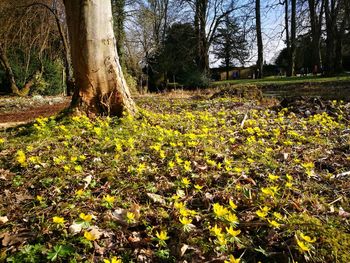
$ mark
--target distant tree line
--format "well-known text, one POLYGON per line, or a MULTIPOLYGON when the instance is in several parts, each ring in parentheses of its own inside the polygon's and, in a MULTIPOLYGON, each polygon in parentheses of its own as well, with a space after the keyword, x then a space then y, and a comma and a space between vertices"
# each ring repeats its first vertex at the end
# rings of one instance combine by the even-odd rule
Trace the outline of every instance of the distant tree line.
MULTIPOLYGON (((231 78, 229 70, 233 67, 247 65, 255 67, 255 77, 260 78, 267 74, 265 62, 267 57, 268 43, 273 37, 267 29, 269 14, 280 15, 279 23, 283 24, 280 35, 286 45, 276 59, 276 64, 289 76, 311 73, 322 73, 326 75, 338 74, 350 67, 350 5, 348 0, 276 0, 260 3, 260 0, 111 0, 117 49, 126 80, 133 91, 158 90, 180 86, 189 87, 203 87, 209 85, 211 78, 211 62, 225 70, 227 79, 231 78)), ((62 0, 21 0, 17 1, 3 0, 0 5, 0 92, 8 92, 20 95, 39 93, 43 94, 72 93, 75 88, 67 29, 66 16, 62 0)))

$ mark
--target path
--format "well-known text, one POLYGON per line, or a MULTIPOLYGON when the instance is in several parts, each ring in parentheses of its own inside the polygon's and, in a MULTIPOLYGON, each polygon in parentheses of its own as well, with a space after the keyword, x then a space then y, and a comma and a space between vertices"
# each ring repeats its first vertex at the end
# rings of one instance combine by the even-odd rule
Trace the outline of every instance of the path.
POLYGON ((62 102, 58 103, 41 105, 35 104, 31 106, 20 109, 16 108, 10 108, 10 110, 2 111, 0 109, 0 129, 3 129, 16 126, 18 125, 27 123, 32 121, 39 117, 49 117, 56 114, 64 109, 69 106, 69 99, 67 98, 62 102))

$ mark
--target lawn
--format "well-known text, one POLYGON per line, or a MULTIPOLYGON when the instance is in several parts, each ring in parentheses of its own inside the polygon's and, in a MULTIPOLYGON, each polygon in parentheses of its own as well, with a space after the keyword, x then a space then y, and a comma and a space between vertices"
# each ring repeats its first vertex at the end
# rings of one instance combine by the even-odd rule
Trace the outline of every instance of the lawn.
POLYGON ((339 82, 346 82, 350 81, 350 76, 348 75, 342 75, 344 76, 326 77, 315 76, 293 77, 280 77, 278 76, 268 77, 261 79, 247 79, 233 80, 221 81, 213 82, 212 85, 215 86, 219 86, 227 84, 255 84, 259 86, 260 85, 286 85, 306 83, 316 83, 339 82))
POLYGON ((324 102, 324 108, 306 113, 276 106, 274 100, 257 101, 233 97, 217 97, 211 100, 207 94, 200 96, 179 96, 173 94, 145 96, 136 99, 141 113, 135 118, 127 116, 121 119, 102 118, 93 120, 84 117, 62 118, 40 118, 30 125, 0 132, 0 261, 15 262, 262 262, 350 262, 350 191, 350 159, 349 104, 335 101, 324 102))

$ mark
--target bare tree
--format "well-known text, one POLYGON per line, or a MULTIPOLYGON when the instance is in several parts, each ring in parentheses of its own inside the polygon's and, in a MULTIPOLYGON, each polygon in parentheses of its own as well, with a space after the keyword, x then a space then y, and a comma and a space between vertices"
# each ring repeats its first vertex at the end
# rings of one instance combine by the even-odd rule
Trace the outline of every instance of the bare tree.
POLYGON ((52 26, 49 14, 45 10, 44 12, 35 10, 31 5, 24 9, 19 7, 18 4, 24 4, 28 5, 31 2, 22 0, 21 2, 14 4, 13 2, 9 1, 2 2, 1 9, 0 22, 2 26, 0 29, 0 64, 4 69, 6 78, 10 84, 11 92, 21 96, 26 96, 37 80, 40 79, 43 71, 43 66, 42 59, 44 51, 48 48, 52 33, 52 26), (8 53, 12 46, 17 46, 24 51, 26 63, 24 83, 21 88, 18 80, 16 80, 10 61, 8 57, 8 53), (35 72, 29 73, 29 66, 33 50, 37 51, 37 57, 40 63, 40 65, 35 72))
POLYGON ((263 76, 263 71, 264 55, 263 50, 264 50, 262 37, 261 20, 261 9, 260 0, 255 0, 255 13, 256 25, 257 45, 258 51, 257 70, 257 78, 262 78, 263 76))

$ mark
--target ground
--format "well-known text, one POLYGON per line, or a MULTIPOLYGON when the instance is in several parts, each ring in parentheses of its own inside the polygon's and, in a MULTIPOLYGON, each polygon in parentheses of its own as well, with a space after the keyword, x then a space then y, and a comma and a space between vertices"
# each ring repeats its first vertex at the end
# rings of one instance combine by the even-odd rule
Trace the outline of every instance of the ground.
POLYGON ((108 118, 92 120, 82 117, 69 118, 58 121, 53 118, 39 118, 32 124, 0 132, 0 190, 0 228, 0 261, 19 262, 239 262, 350 262, 350 172, 350 104, 346 102, 315 100, 286 100, 281 104, 274 99, 242 97, 244 93, 226 92, 215 95, 214 90, 207 92, 185 93, 141 96, 136 99, 141 113, 134 118, 127 116, 121 119, 108 118))
POLYGON ((19 124, 24 124, 30 122, 39 117, 49 117, 59 112, 68 106, 70 101, 70 97, 44 97, 40 96, 28 97, 9 97, 2 96, 0 99, 0 129, 8 128, 15 126, 19 124))

